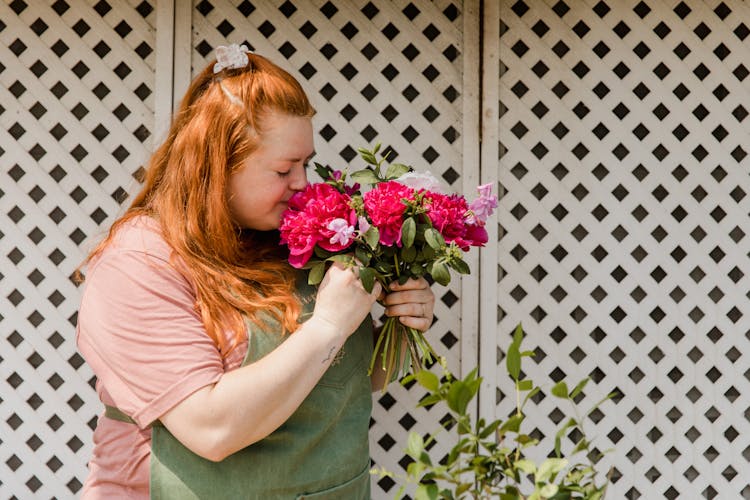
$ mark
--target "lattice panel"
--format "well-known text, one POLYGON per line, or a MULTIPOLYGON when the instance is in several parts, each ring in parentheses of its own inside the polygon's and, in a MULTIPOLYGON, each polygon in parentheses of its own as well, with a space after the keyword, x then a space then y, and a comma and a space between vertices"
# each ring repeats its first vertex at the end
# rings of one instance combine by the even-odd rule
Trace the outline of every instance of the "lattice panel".
POLYGON ((0 238, 0 478, 0 498, 72 498, 78 492, 87 473, 86 465, 91 451, 91 433, 101 406, 93 388, 93 375, 76 350, 74 328, 80 293, 69 278, 87 253, 89 237, 98 237, 120 210, 120 203, 135 184, 133 176, 145 158, 153 121, 155 22, 154 4, 144 1, 119 2, 68 0, 48 2, 0 2, 0 238))
MULTIPOLYGON (((462 22, 460 2, 442 1, 305 1, 263 2, 203 0, 196 3, 193 15, 193 72, 203 69, 215 46, 228 42, 242 43, 283 66, 298 78, 310 96, 318 112, 314 121, 317 133, 315 161, 341 168, 351 163, 355 170, 365 165, 356 157, 356 147, 383 143, 383 148, 393 150, 392 157, 421 169, 429 169, 454 189, 460 189, 459 175, 462 169, 459 131, 461 120, 461 75, 462 22)), ((376 399, 371 429, 371 448, 374 463, 403 474, 407 463, 404 452, 408 430, 418 430, 425 432, 438 429, 443 413, 414 408, 423 394, 417 387, 405 388, 393 384, 389 392, 376 399)), ((434 286, 437 297, 436 320, 430 334, 436 349, 445 354, 454 370, 458 371, 460 351, 459 279, 448 287, 434 286)), ((396 490, 391 479, 387 478, 373 484, 373 496, 391 498, 396 490)))
MULTIPOLYGON (((522 320, 528 334, 525 347, 537 350, 536 360, 526 363, 527 374, 547 388, 565 376, 570 382, 589 375, 593 380, 580 404, 583 411, 611 390, 620 393, 587 420, 598 450, 613 449, 601 463, 614 468, 611 498, 749 498, 750 442, 750 295, 747 215, 750 211, 748 188, 750 129, 748 80, 750 5, 741 1, 551 1, 520 0, 501 2, 501 183, 507 192, 502 200, 500 254, 498 372, 498 414, 508 415, 513 404, 501 354, 516 323, 522 320)), ((569 410, 546 396, 529 405, 530 428, 548 444, 569 410)))

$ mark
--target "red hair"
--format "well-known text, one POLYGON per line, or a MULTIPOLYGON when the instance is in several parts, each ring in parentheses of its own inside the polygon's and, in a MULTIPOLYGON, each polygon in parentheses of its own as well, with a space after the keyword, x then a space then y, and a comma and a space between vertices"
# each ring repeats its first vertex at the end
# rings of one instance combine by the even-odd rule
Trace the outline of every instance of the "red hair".
POLYGON ((301 307, 294 294, 295 270, 288 265, 276 231, 262 232, 239 228, 231 217, 228 203, 229 177, 258 146, 258 138, 263 132, 263 118, 269 112, 279 112, 293 116, 312 117, 315 112, 298 81, 287 72, 263 57, 249 53, 249 63, 242 69, 226 69, 214 75, 212 62, 193 80, 174 117, 166 140, 151 157, 142 188, 126 212, 111 227, 108 235, 88 256, 86 263, 102 252, 122 225, 137 216, 146 215, 159 221, 164 239, 172 248, 172 264, 192 282, 196 295, 196 307, 208 333, 225 357, 245 333, 244 316, 259 324, 259 312, 268 312, 289 332, 295 331, 301 307), (225 331, 233 332, 233 336, 228 339, 225 331))

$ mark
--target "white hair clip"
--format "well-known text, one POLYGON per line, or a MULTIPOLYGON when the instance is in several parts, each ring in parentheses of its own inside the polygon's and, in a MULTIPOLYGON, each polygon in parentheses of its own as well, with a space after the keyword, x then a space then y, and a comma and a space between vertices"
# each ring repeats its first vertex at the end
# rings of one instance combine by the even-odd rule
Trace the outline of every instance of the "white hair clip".
POLYGON ((214 74, 218 73, 224 69, 238 69, 243 68, 248 64, 249 60, 247 53, 253 53, 244 44, 242 45, 232 44, 228 46, 217 46, 215 50, 217 61, 213 68, 213 72, 214 74))

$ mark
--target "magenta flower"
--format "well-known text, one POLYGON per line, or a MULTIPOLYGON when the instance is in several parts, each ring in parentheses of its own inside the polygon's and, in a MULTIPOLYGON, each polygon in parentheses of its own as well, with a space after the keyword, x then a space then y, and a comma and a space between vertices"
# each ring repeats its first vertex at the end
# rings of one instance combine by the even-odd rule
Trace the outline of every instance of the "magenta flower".
POLYGON ((447 243, 455 241, 460 247, 468 246, 463 241, 463 237, 466 231, 466 220, 465 216, 468 210, 468 206, 464 197, 456 194, 449 195, 445 195, 437 193, 427 193, 424 199, 424 206, 428 209, 427 214, 431 221, 434 228, 440 232, 447 243))
MULTIPOLYGON (((351 238, 342 237, 340 229, 332 229, 329 227, 334 220, 340 219, 348 226, 354 226, 357 219, 355 211, 350 207, 350 198, 333 187, 324 183, 309 185, 302 191, 293 195, 289 202, 287 210, 283 213, 280 229, 281 237, 280 242, 288 246, 290 252, 289 263, 295 267, 300 268, 304 266, 313 254, 315 244, 328 251, 337 252, 343 250, 348 247, 351 242, 351 238)), ((338 228, 338 224, 333 227, 338 228)))
POLYGON ((414 190, 395 181, 378 183, 373 189, 363 195, 364 207, 374 226, 378 229, 380 237, 380 243, 386 246, 396 245, 401 247, 401 227, 403 223, 403 215, 407 208, 402 199, 413 199, 414 190))

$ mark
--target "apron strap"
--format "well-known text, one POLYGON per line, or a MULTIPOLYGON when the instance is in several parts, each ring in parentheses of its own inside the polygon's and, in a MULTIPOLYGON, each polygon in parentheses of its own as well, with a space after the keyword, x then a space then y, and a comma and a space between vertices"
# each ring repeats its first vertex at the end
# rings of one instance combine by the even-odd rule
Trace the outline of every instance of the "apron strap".
MULTIPOLYGON (((136 424, 136 422, 129 416, 118 408, 105 404, 105 416, 108 418, 119 421, 132 424, 136 424)), ((164 426, 158 419, 147 426, 146 428, 150 428, 154 426, 164 426)))

